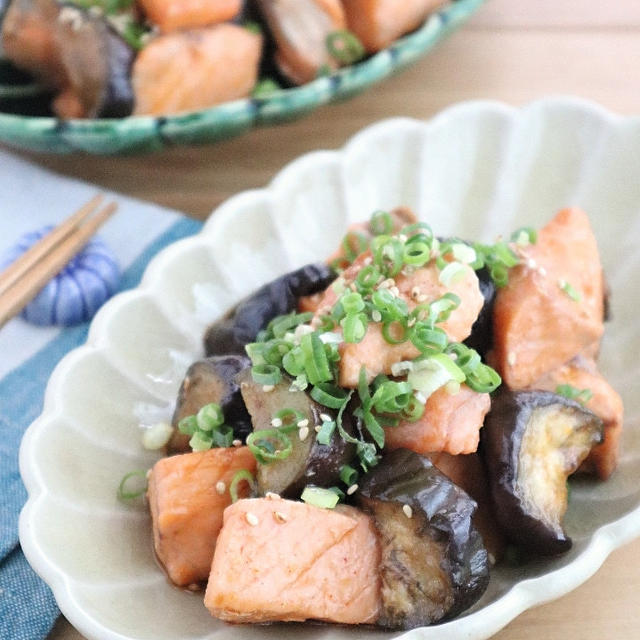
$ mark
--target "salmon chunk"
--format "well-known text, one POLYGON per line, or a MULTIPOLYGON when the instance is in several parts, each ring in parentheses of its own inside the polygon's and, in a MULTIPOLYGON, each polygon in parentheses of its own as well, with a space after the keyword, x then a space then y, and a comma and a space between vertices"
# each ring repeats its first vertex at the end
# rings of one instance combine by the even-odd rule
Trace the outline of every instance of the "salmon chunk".
POLYGON ((603 377, 599 372, 594 360, 580 356, 546 374, 532 385, 532 388, 555 391, 559 385, 568 384, 579 390, 588 389, 592 394, 591 399, 585 403, 588 408, 601 418, 604 424, 604 439, 602 443, 594 447, 587 458, 580 467, 581 471, 597 474, 602 480, 606 480, 617 467, 619 452, 619 442, 622 431, 623 417, 623 404, 620 396, 603 377))
POLYGON ((253 455, 247 447, 233 448, 217 448, 202 452, 194 452, 161 459, 153 467, 149 480, 148 496, 152 519, 154 543, 156 554, 172 582, 179 586, 186 586, 206 580, 209 573, 218 534, 222 526, 224 509, 231 503, 229 486, 236 472, 243 468, 255 472, 256 463, 253 455))
POLYGON ((242 6, 242 0, 140 0, 140 6, 151 23, 158 26, 162 33, 187 28, 202 27, 230 20, 238 14, 242 6))
MULTIPOLYGON (((466 265, 460 279, 446 286, 439 281, 440 272, 434 261, 407 275, 399 274, 395 279, 399 297, 405 300, 410 310, 416 307, 419 302, 432 302, 449 292, 456 294, 461 300, 459 307, 453 311, 448 319, 439 325, 447 334, 450 341, 460 342, 470 335, 472 327, 484 303, 477 276, 472 268, 466 265)), ((404 360, 412 360, 420 355, 420 351, 409 341, 398 344, 391 344, 386 341, 382 333, 382 324, 373 322, 368 325, 366 335, 360 343, 340 343, 340 386, 352 388, 357 387, 361 367, 365 366, 369 383, 380 373, 391 374, 391 365, 404 360)), ((360 260, 342 274, 348 285, 356 277, 364 262, 360 260)), ((330 286, 319 312, 331 306, 337 297, 330 286)))
POLYGON ((405 0, 401 2, 394 0, 343 0, 349 29, 356 34, 368 52, 373 53, 385 48, 391 44, 399 37, 419 27, 433 10, 444 4, 448 0, 405 0))
POLYGON ((490 396, 486 393, 478 393, 463 384, 457 394, 451 394, 443 387, 434 392, 427 400, 423 416, 416 422, 401 422, 398 426, 385 428, 385 446, 390 449, 405 448, 420 454, 428 454, 436 452, 444 452, 455 455, 472 453, 476 451, 479 443, 479 432, 483 424, 485 416, 490 408, 490 396))
POLYGON ((370 518, 354 508, 344 506, 331 510, 282 499, 259 498, 239 501, 225 510, 223 527, 218 539, 204 603, 215 617, 232 622, 300 621, 311 619, 349 624, 372 623, 377 619, 380 606, 380 580, 378 574, 380 552, 376 533, 370 518))
POLYGON ((529 387, 544 374, 557 368, 600 340, 603 333, 604 297, 604 280, 596 241, 586 214, 578 209, 565 209, 557 214, 540 232, 537 243, 522 249, 522 263, 510 270, 508 284, 497 292, 494 310, 494 350, 491 359, 506 384, 514 390, 529 387))
POLYGON ((154 39, 140 52, 133 66, 132 83, 135 96, 135 114, 164 115, 200 109, 248 96, 256 83, 262 48, 262 37, 242 27, 232 24, 221 24, 210 27, 166 34, 154 39))

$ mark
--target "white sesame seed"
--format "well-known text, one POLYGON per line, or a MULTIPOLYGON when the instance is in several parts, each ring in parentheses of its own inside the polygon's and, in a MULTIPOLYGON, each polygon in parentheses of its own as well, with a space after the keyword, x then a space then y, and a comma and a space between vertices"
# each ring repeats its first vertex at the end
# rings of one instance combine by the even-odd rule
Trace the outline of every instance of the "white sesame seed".
POLYGON ((547 275, 547 270, 543 267, 542 266, 538 268, 538 273, 543 277, 547 275))
POLYGON ((264 393, 265 392, 270 392, 274 390, 275 386, 276 385, 263 385, 262 389, 264 393))
POLYGON ((400 296, 400 292, 397 286, 393 286, 389 288, 389 290, 394 296, 398 297, 400 296))
POLYGON ((372 264, 373 260, 372 256, 367 256, 364 260, 363 262, 364 266, 368 266, 372 264))
POLYGON ((255 514, 248 512, 245 513, 245 518, 248 523, 252 526, 255 526, 259 524, 259 520, 257 516, 255 514))
POLYGON ((355 283, 351 283, 349 286, 349 288, 352 290, 350 291, 356 292, 357 290, 356 284, 355 283))
POLYGON ((507 362, 510 366, 514 366, 516 364, 517 358, 516 353, 514 352, 509 352, 507 358, 507 362))
POLYGON ((358 488, 358 484, 353 484, 346 490, 347 495, 351 495, 356 492, 359 487, 358 488))
POLYGON ((271 425, 274 427, 281 427, 283 423, 281 419, 279 418, 275 418, 271 420, 271 425))
POLYGON ((317 433, 319 433, 321 430, 321 425, 317 425, 314 427, 314 431, 317 433))
POLYGON ((414 394, 416 399, 419 403, 423 405, 426 404, 427 400, 423 393, 418 391, 414 394))
POLYGON ((414 286, 411 291, 411 296, 412 298, 416 298, 420 295, 421 291, 419 287, 418 286, 414 286))
POLYGON ((537 264, 535 260, 531 258, 528 258, 526 263, 527 267, 531 269, 535 269, 537 268, 537 264))
POLYGON ((404 234, 398 234, 398 236, 397 236, 400 241, 404 243, 408 240, 408 237, 404 234))
POLYGON ((416 317, 412 317, 408 320, 407 325, 409 328, 413 327, 416 323, 417 322, 417 318, 416 317))
POLYGON ((320 419, 324 422, 328 422, 332 421, 332 419, 329 415, 325 413, 321 413, 320 415, 320 419))
POLYGON ((232 442, 232 446, 237 447, 241 447, 242 445, 242 441, 238 439, 234 439, 232 442))
POLYGON ((280 500, 281 498, 282 497, 278 494, 273 492, 268 491, 270 492, 266 492, 265 497, 266 499, 273 500, 280 500))
POLYGON ((488 553, 488 558, 489 562, 491 565, 495 565, 496 561, 496 559, 494 555, 490 553, 488 553))
POLYGON ((427 301, 428 297, 426 294, 422 294, 417 297, 417 302, 423 302, 427 301))
POLYGON ((287 516, 283 513, 278 511, 273 511, 273 516, 276 521, 280 523, 284 523, 288 520, 287 516))
POLYGON ((406 505, 403 505, 402 509, 404 513, 407 518, 412 518, 413 512, 411 506, 408 504, 404 504, 406 505))
POLYGON ((376 309, 374 309, 371 314, 371 317, 374 322, 380 322, 382 319, 382 315, 380 311, 376 309))
POLYGON ((220 495, 224 494, 226 490, 226 486, 225 482, 221 481, 220 481, 216 483, 216 490, 219 495, 220 495))
POLYGON ((305 418, 306 419, 302 419, 297 422, 297 426, 300 428, 308 426, 309 422, 309 420, 305 418))
POLYGON ((299 437, 300 441, 303 441, 308 437, 309 433, 309 428, 306 426, 299 429, 299 437))

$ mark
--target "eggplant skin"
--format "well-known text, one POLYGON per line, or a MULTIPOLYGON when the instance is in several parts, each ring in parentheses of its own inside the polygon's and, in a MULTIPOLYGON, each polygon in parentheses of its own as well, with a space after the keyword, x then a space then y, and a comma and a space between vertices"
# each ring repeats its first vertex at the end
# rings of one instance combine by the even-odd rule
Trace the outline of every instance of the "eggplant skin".
POLYGON ((484 267, 476 272, 479 282, 479 287, 484 299, 484 303, 477 318, 472 327, 471 334, 464 342, 468 347, 475 349, 484 359, 493 345, 493 311, 496 293, 496 287, 487 268, 484 267))
POLYGON ((180 388, 172 421, 174 432, 167 446, 168 454, 188 452, 189 450, 189 436, 178 431, 178 423, 185 417, 196 414, 202 406, 212 402, 219 404, 223 411, 226 423, 233 428, 235 437, 242 440, 251 432, 251 420, 241 395, 239 385, 236 381, 237 375, 245 369, 249 370, 251 363, 247 357, 234 355, 207 358, 193 363, 187 371, 180 388))
POLYGON ((325 263, 308 264, 308 265, 279 277, 263 286, 239 304, 219 321, 211 325, 207 330, 204 337, 205 355, 245 354, 245 345, 254 341, 259 332, 274 318, 295 310, 299 298, 323 291, 337 276, 325 263))
POLYGON ((572 542, 563 529, 562 521, 567 505, 567 476, 576 471, 593 446, 602 440, 603 424, 597 416, 577 402, 548 391, 511 391, 503 387, 492 399, 492 407, 481 430, 483 451, 488 471, 495 514, 507 537, 524 550, 535 555, 557 555, 571 548, 572 542), (561 425, 556 431, 562 443, 554 441, 553 425, 561 425), (544 467, 540 461, 543 455, 546 461, 544 467))
POLYGON ((406 449, 399 449, 386 453, 379 464, 361 479, 355 499, 363 509, 372 514, 382 542, 381 576, 382 580, 382 606, 378 625, 388 628, 405 629, 432 624, 452 618, 475 603, 485 591, 489 580, 489 559, 481 537, 472 521, 477 506, 467 493, 453 483, 426 458, 406 449), (411 508, 411 518, 405 513, 406 505, 411 508))

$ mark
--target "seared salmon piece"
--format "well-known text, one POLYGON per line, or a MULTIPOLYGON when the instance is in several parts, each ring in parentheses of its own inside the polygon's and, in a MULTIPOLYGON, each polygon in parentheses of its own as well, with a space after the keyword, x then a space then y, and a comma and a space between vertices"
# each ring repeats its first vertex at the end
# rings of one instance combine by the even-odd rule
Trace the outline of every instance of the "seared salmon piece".
POLYGON ((583 211, 573 208, 560 211, 539 233, 537 243, 522 249, 522 263, 510 270, 508 284, 497 292, 494 310, 494 350, 491 359, 506 384, 515 390, 529 387, 544 374, 555 369, 598 341, 603 334, 604 292, 604 280, 596 241, 587 216, 583 211))
POLYGON ((416 422, 401 422, 397 427, 385 427, 385 446, 390 449, 405 448, 420 454, 430 454, 436 452, 444 452, 455 455, 472 453, 476 451, 479 443, 479 431, 490 408, 490 396, 486 393, 478 393, 463 384, 457 394, 450 394, 444 386, 435 391, 427 400, 423 416, 416 422))
MULTIPOLYGON (((466 265, 461 278, 446 286, 439 281, 440 271, 433 261, 407 275, 399 274, 395 279, 395 285, 398 290, 398 296, 406 301, 410 310, 423 302, 432 302, 449 292, 456 294, 461 300, 459 307, 451 312, 450 318, 438 325, 447 333, 450 341, 460 342, 470 335, 472 327, 484 303, 477 276, 472 268, 466 265)), ((351 388, 357 388, 361 366, 365 366, 369 383, 380 373, 391 374, 391 366, 400 361, 413 359, 420 355, 419 351, 409 340, 399 344, 390 344, 384 339, 381 323, 369 323, 364 339, 358 343, 341 343, 339 348, 341 357, 340 366, 340 386, 351 388)), ((348 284, 356 277, 365 262, 359 260, 342 274, 348 284)), ((338 297, 330 286, 318 312, 322 311, 333 304, 338 297)))
MULTIPOLYGON (((150 474, 148 496, 152 519, 155 552, 172 582, 179 586, 187 586, 206 580, 209 574, 217 537, 222 526, 224 509, 231 503, 229 486, 236 472, 243 468, 255 473, 256 464, 254 456, 247 447, 233 448, 215 448, 207 451, 188 453, 161 459, 154 466, 150 474)), ((247 486, 243 483, 239 489, 247 486)))
POLYGON ((166 34, 154 39, 140 52, 133 66, 132 81, 136 101, 135 114, 164 115, 199 109, 248 96, 256 83, 262 47, 262 36, 235 24, 221 24, 210 27, 166 34))
POLYGON ((395 0, 343 0, 349 29, 358 37, 368 52, 373 53, 389 46, 395 40, 401 36, 419 27, 431 12, 444 4, 448 0, 404 0, 400 3, 395 0))
POLYGON ((466 455, 452 455, 445 453, 435 453, 427 456, 438 469, 458 486, 467 492, 476 502, 478 507, 473 517, 473 521, 480 533, 490 556, 490 560, 492 564, 499 562, 505 554, 506 542, 495 517, 486 473, 482 459, 476 452, 466 455))
POLYGON ((588 389, 593 394, 591 399, 585 403, 586 407, 593 411, 604 422, 604 439, 602 443, 594 447, 580 467, 580 471, 597 474, 602 480, 606 480, 617 467, 619 452, 619 442, 622 430, 623 420, 623 404, 620 396, 603 377, 599 372, 594 360, 580 356, 546 374, 532 385, 532 388, 555 391, 559 385, 568 384, 579 390, 588 389))
POLYGON ((140 0, 140 6, 150 22, 159 27, 162 32, 198 27, 202 27, 231 20, 239 13, 242 7, 242 0, 140 0))
POLYGON ((380 580, 378 574, 380 551, 376 533, 370 517, 352 507, 344 506, 331 510, 282 499, 259 498, 238 501, 224 511, 224 525, 219 535, 204 603, 215 617, 232 622, 300 621, 311 619, 348 624, 373 623, 378 617, 380 605, 380 580))

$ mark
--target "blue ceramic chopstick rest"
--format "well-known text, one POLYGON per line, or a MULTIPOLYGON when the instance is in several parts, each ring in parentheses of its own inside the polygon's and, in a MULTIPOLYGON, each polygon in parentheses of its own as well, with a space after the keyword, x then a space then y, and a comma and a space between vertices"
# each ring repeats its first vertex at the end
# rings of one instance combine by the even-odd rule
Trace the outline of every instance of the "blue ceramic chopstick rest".
MULTIPOLYGON (((24 319, 32 324, 44 326, 49 325, 71 326, 91 319, 103 303, 117 291, 120 278, 120 271, 112 251, 100 238, 94 237, 87 244, 42 290, 24 309, 21 314, 24 319)), ((52 230, 54 226, 47 226, 25 234, 0 258, 0 270, 4 269, 12 263, 45 235, 52 230)))

